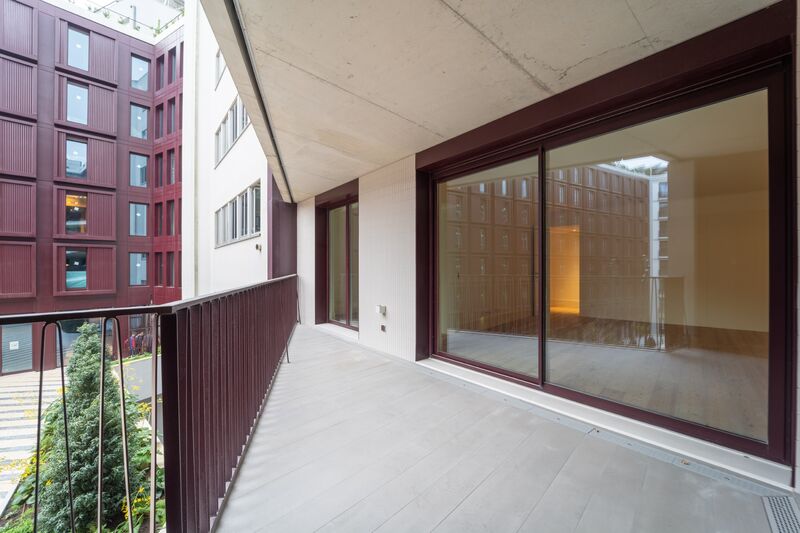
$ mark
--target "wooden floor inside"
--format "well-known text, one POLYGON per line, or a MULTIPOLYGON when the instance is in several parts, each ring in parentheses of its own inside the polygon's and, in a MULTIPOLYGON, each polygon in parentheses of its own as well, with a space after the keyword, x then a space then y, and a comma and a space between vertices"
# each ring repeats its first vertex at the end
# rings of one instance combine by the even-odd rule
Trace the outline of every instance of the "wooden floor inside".
POLYGON ((676 532, 766 532, 770 530, 760 495, 744 486, 700 474, 618 444, 602 436, 596 429, 547 420, 519 403, 432 374, 431 370, 380 355, 311 327, 298 327, 290 348, 292 363, 283 365, 218 525, 221 532, 279 531, 397 531, 676 532))
MULTIPOLYGON (((763 441, 767 439, 768 403, 768 359, 735 353, 688 347, 668 351, 640 348, 610 346, 557 340, 548 342, 548 381, 584 393, 763 441)), ((451 353, 479 362, 530 376, 537 367, 538 339, 534 337, 450 330, 448 334, 448 348, 451 353)))

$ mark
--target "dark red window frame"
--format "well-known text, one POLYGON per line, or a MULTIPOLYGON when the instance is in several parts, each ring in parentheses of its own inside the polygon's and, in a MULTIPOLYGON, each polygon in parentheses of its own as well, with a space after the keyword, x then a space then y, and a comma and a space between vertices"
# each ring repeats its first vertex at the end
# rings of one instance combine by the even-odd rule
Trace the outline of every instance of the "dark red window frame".
MULTIPOLYGON (((784 2, 640 61, 417 154, 417 230, 418 359, 431 356, 515 381, 546 392, 784 464, 793 464, 795 424, 796 320, 796 218, 794 105, 792 27, 794 3, 784 2), (541 313, 539 328, 539 378, 533 379, 436 351, 438 308, 436 183, 523 158, 539 154, 539 176, 545 176, 545 154, 548 150, 619 129, 765 88, 769 90, 770 311, 769 422, 767 443, 567 389, 545 381, 545 314, 541 313), (688 56, 702 65, 686 66, 688 56)), ((546 229, 546 180, 539 179, 539 295, 545 300, 546 266, 543 233, 546 229)))

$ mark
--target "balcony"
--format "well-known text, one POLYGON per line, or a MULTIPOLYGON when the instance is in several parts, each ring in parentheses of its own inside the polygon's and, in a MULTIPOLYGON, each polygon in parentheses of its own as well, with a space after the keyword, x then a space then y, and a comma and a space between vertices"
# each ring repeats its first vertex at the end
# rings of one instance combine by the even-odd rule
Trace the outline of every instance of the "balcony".
MULTIPOLYGON (((164 469, 164 495, 158 496, 156 480, 150 477, 150 516, 156 515, 156 498, 164 499, 168 531, 614 531, 770 531, 762 497, 787 495, 776 489, 697 463, 437 371, 433 365, 406 362, 368 350, 325 326, 296 325, 296 275, 258 285, 166 306, 69 312, 0 318, 0 324, 36 321, 61 325, 66 319, 100 317, 113 328, 106 328, 100 372, 113 372, 121 387, 140 392, 124 398, 151 402, 150 425, 164 430, 152 433, 150 473, 164 469), (126 353, 118 341, 117 318, 146 311, 159 318, 160 364, 143 369, 109 358, 110 353, 126 353)), ((141 517, 130 520, 131 531, 155 531, 164 524, 141 517)), ((77 481, 69 486, 69 509, 81 498, 98 494, 80 494, 77 481)), ((39 474, 33 454, 37 485, 31 507, 41 512, 39 474)), ((126 447, 122 466, 129 486, 131 464, 126 447)), ((131 424, 121 417, 121 437, 128 443, 131 424)), ((81 451, 64 442, 73 466, 81 451)), ((123 504, 137 496, 128 486, 123 504)), ((57 376, 49 375, 46 383, 51 389, 57 376)))

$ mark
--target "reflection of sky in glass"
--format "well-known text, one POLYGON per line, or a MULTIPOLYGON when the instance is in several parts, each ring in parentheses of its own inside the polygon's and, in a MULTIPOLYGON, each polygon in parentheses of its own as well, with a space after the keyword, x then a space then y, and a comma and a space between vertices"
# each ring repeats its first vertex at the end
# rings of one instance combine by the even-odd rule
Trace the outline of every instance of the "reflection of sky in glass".
POLYGON ((133 137, 143 139, 147 139, 147 121, 148 109, 131 103, 131 126, 130 135, 133 137))
POLYGON ((89 70, 89 38, 88 34, 73 28, 69 28, 68 33, 68 52, 67 65, 83 70, 89 70))
POLYGON ((630 159, 622 159, 613 163, 613 165, 630 171, 649 175, 661 173, 665 172, 669 164, 669 162, 654 156, 644 156, 630 159))
POLYGON ((131 87, 137 89, 145 91, 148 90, 149 74, 149 62, 136 56, 131 56, 131 87))
POLYGON ((88 88, 83 86, 67 82, 67 120, 73 122, 84 124, 88 124, 88 88))
POLYGON ((86 178, 87 174, 87 146, 85 142, 72 140, 66 140, 66 175, 70 177, 86 178))

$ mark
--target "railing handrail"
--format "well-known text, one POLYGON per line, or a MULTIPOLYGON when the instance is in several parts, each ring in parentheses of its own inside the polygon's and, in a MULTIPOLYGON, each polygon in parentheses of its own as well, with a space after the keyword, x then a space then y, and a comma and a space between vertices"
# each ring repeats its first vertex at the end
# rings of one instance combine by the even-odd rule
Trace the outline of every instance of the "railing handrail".
POLYGON ((268 285, 297 276, 297 274, 291 274, 277 278, 274 278, 260 283, 242 286, 235 288, 163 304, 110 308, 87 309, 8 315, 0 315, 0 326, 4 325, 23 324, 37 322, 46 322, 50 323, 59 321, 86 318, 108 318, 140 314, 157 314, 162 315, 173 314, 179 310, 204 302, 237 294, 252 289, 268 285))

